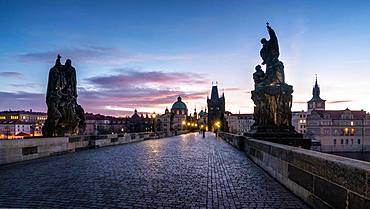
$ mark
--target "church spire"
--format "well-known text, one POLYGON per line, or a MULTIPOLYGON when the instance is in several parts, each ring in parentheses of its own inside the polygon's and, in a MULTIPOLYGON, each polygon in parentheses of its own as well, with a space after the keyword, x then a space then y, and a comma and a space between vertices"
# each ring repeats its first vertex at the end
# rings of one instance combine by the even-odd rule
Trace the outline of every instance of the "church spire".
POLYGON ((320 110, 325 110, 325 100, 321 99, 320 94, 320 88, 318 84, 317 77, 316 73, 315 75, 315 83, 312 92, 312 97, 310 101, 308 101, 308 111, 311 111, 315 109, 320 110))
POLYGON ((315 79, 315 84, 313 88, 313 98, 315 98, 317 100, 321 100, 320 95, 320 90, 317 80, 317 74, 315 74, 316 78, 315 79))

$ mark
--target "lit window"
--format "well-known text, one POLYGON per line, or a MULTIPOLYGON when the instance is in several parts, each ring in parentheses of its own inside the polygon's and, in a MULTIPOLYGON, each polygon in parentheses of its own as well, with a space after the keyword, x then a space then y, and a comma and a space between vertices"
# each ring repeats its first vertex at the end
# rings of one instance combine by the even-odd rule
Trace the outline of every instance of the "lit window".
POLYGON ((351 128, 351 134, 349 135, 354 136, 355 134, 355 129, 353 128, 351 128))
POLYGON ((5 120, 6 118, 6 116, 0 116, 0 120, 5 120))
POLYGON ((352 121, 350 123, 352 127, 354 124, 354 122, 352 121))

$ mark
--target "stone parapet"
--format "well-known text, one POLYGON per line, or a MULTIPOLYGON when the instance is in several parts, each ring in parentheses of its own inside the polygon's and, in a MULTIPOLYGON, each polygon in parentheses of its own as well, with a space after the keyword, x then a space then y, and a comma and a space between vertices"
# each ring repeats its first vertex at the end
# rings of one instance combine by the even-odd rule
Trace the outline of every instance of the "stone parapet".
POLYGON ((235 144, 242 143, 244 147, 242 148, 248 157, 281 183, 314 208, 356 209, 363 208, 370 208, 370 163, 353 159, 343 157, 300 148, 244 137, 240 138, 241 136, 225 133, 219 135, 228 142, 239 149, 235 144))
MULTIPOLYGON (((139 133, 111 134, 105 135, 85 135, 65 137, 36 138, 32 138, 11 140, 0 140, 0 165, 12 163, 60 154, 68 152, 73 152, 84 149, 88 149, 109 146, 141 141, 149 139, 162 138, 174 135, 173 133, 163 133, 141 132, 139 133)), ((183 134, 188 132, 184 132, 183 134)))

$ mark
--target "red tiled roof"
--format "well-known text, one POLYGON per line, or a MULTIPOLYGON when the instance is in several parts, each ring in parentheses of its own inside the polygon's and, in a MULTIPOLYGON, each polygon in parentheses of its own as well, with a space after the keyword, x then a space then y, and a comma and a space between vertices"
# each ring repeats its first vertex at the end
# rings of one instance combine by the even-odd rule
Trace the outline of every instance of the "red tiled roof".
POLYGON ((348 109, 344 110, 315 110, 313 111, 317 113, 323 118, 327 113, 330 117, 330 119, 336 120, 340 120, 342 115, 345 111, 349 111, 353 115, 353 119, 356 120, 360 120, 365 118, 366 116, 366 112, 362 110, 357 111, 359 110, 352 111, 348 109))

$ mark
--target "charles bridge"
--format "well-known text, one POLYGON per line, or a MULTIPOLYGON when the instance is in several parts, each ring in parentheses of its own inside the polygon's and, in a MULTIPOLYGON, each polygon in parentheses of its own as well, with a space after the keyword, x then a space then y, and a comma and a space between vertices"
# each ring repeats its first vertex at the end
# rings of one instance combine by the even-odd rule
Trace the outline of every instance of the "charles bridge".
POLYGON ((0 208, 199 208, 318 208, 359 209, 370 208, 370 163, 322 153, 310 150, 311 140, 296 132, 291 122, 291 111, 293 87, 285 83, 284 64, 278 59, 280 54, 277 36, 267 22, 267 28, 270 39, 261 38, 262 48, 260 52, 265 71, 258 64, 254 74, 255 88, 251 93, 255 105, 254 112, 255 122, 250 131, 241 136, 223 132, 219 133, 219 122, 223 124, 224 100, 218 112, 208 112, 208 124, 210 131, 214 122, 219 138, 208 132, 204 139, 201 134, 181 132, 176 136, 160 133, 146 133, 116 134, 97 136, 77 135, 84 132, 86 126, 83 108, 77 103, 76 72, 68 58, 63 66, 58 55, 55 65, 50 69, 46 101, 48 108, 48 117, 43 128, 43 138, 36 138, 20 140, 0 140, 0 208), (91 148, 105 147, 100 149, 91 148))
MULTIPOLYGON (((0 208, 16 207, 21 208, 138 208, 311 208, 368 208, 370 192, 369 187, 370 167, 368 163, 289 146, 276 144, 225 133, 219 134, 223 139, 217 138, 211 133, 206 134, 206 139, 197 133, 188 133, 183 135, 149 139, 150 135, 140 134, 128 137, 117 137, 107 136, 95 140, 97 146, 116 145, 95 149, 90 149, 48 157, 25 161, 30 158, 17 159, 24 162, 5 164, 0 167, 0 208)), ((5 150, 13 149, 14 154, 18 148, 24 156, 36 156, 41 153, 29 153, 23 152, 28 140, 35 141, 36 139, 0 141, 0 158, 4 164, 5 150), (8 142, 13 142, 13 148, 8 142)), ((53 155, 52 151, 59 150, 63 147, 75 148, 90 140, 70 138, 66 147, 54 140, 67 137, 60 137, 47 140, 55 142, 37 150, 51 150, 48 155, 53 155)))
POLYGON ((0 167, 0 207, 35 207, 80 208, 84 207, 93 208, 209 208, 308 208, 300 199, 290 192, 245 156, 243 152, 239 151, 222 140, 216 139, 213 134, 208 134, 204 140, 199 133, 192 133, 183 135, 158 139, 153 139, 122 145, 82 151, 67 154, 7 165, 0 167))

